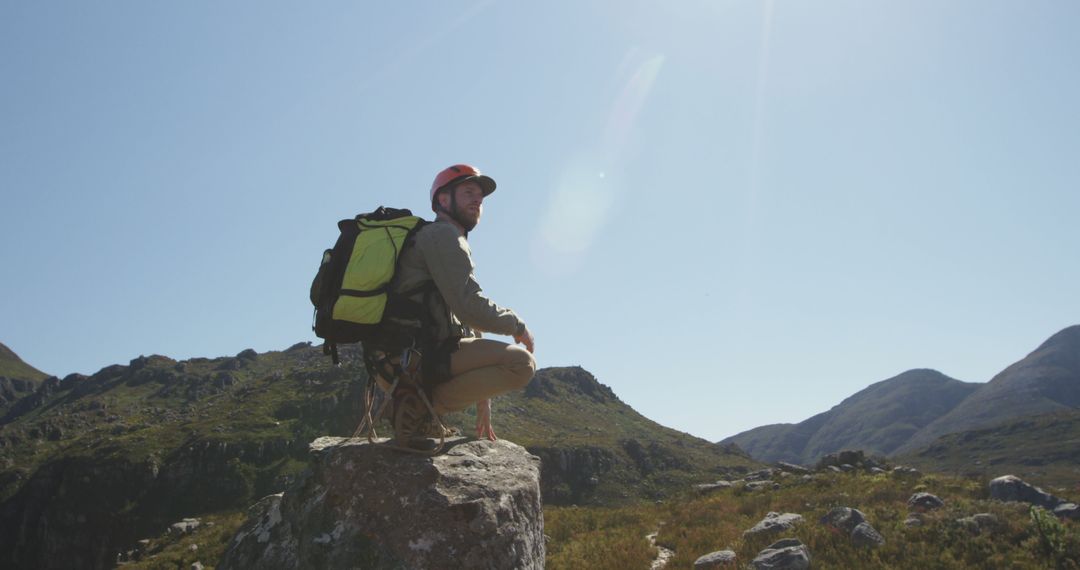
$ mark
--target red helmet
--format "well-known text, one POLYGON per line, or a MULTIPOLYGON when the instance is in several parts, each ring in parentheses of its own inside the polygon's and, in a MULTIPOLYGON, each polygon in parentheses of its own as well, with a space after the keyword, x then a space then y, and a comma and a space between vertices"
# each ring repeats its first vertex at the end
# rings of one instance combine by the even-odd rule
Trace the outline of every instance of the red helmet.
POLYGON ((452 187, 462 182, 471 180, 477 182, 481 188, 485 197, 494 192, 496 188, 496 184, 494 180, 486 175, 482 175, 478 169, 470 165, 464 164, 457 164, 444 169, 437 175, 432 184, 429 197, 434 211, 435 197, 439 190, 452 187))

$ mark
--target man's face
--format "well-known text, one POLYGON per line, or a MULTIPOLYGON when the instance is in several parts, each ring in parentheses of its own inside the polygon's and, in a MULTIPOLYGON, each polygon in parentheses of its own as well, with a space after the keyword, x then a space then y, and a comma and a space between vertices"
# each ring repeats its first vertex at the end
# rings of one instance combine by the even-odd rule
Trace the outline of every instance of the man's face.
MULTIPOLYGON (((455 214, 459 219, 462 224, 468 227, 474 227, 479 221, 483 212, 482 205, 484 197, 482 188, 476 182, 470 181, 466 181, 456 186, 453 190, 455 194, 456 210, 455 214)), ((444 208, 449 209, 449 195, 445 199, 444 208)))

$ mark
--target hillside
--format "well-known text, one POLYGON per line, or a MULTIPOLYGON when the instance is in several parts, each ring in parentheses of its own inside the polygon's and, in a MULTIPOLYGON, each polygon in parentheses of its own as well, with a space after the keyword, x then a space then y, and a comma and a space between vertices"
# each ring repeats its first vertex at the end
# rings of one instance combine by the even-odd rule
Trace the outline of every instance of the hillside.
POLYGON ((15 379, 39 381, 47 377, 46 374, 24 362, 20 357, 4 344, 0 343, 0 376, 15 379))
POLYGON ((26 363, 8 347, 0 342, 0 418, 5 414, 9 406, 17 400, 33 392, 41 381, 45 379, 47 375, 26 363))
POLYGON ((1045 488, 1076 490, 1080 475, 1080 410, 1072 410, 1010 420, 992 427, 945 435, 929 446, 915 453, 897 456, 895 459, 924 469, 975 477, 986 478, 1002 473, 1013 473, 1045 488))
MULTIPOLYGON (((284 351, 258 354, 248 349, 233 357, 199 358, 178 362, 163 356, 138 357, 127 365, 112 365, 90 376, 74 375, 44 380, 33 393, 16 401, 0 419, 0 536, 19 536, 20 540, 2 544, 0 567, 29 568, 50 565, 76 569, 110 566, 117 553, 186 516, 213 513, 228 518, 262 496, 279 491, 304 471, 308 460, 307 443, 321 435, 350 435, 359 421, 362 389, 366 378, 358 348, 345 347, 340 368, 332 367, 319 348, 303 343, 284 351)), ((657 425, 621 403, 611 390, 580 368, 541 369, 526 393, 498 399, 493 403, 495 428, 501 437, 518 441, 543 458, 542 486, 545 502, 555 504, 617 502, 664 497, 693 481, 714 479, 731 470, 744 471, 758 464, 738 452, 657 425)), ((473 424, 473 416, 462 414, 449 419, 465 429, 473 424)))
POLYGON ((823 455, 844 449, 860 449, 880 455, 890 455, 922 428, 948 412, 975 391, 979 385, 955 380, 933 370, 917 369, 871 385, 846 399, 828 411, 796 424, 777 424, 756 428, 725 439, 722 443, 734 443, 754 457, 766 461, 787 461, 799 463, 814 463, 823 455))
POLYGON ((929 424, 896 450, 899 453, 911 453, 931 444, 943 434, 987 428, 1009 419, 1080 408, 1080 324, 1065 329, 1052 336, 1026 357, 1005 369, 950 411, 929 424))

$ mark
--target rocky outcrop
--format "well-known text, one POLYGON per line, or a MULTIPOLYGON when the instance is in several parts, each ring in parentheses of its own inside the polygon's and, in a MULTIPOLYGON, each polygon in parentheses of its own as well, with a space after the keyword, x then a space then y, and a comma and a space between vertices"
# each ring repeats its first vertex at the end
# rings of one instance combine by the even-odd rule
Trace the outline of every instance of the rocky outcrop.
POLYGON ((319 438, 310 446, 315 457, 311 474, 281 494, 267 497, 253 507, 248 521, 232 540, 218 568, 223 570, 250 568, 272 569, 339 568, 543 568, 545 556, 539 480, 539 460, 515 444, 504 441, 468 441, 462 438, 448 441, 445 453, 432 457, 403 453, 364 441, 344 438, 319 438))

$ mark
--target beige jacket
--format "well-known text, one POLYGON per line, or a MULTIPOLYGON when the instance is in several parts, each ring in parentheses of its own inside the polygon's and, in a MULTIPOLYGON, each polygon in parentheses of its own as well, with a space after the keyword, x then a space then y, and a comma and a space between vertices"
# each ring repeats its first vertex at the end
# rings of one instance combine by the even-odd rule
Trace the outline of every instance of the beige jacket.
MULTIPOLYGON (((416 233, 414 245, 402 253, 392 287, 393 292, 402 293, 414 290, 429 282, 434 282, 437 290, 431 295, 427 308, 437 327, 437 338, 440 342, 453 337, 475 337, 477 332, 488 332, 505 335, 514 335, 523 322, 512 310, 498 306, 484 295, 475 277, 470 247, 456 226, 447 221, 436 221, 423 227, 416 233)), ((424 292, 409 295, 414 301, 423 302, 424 292)))

